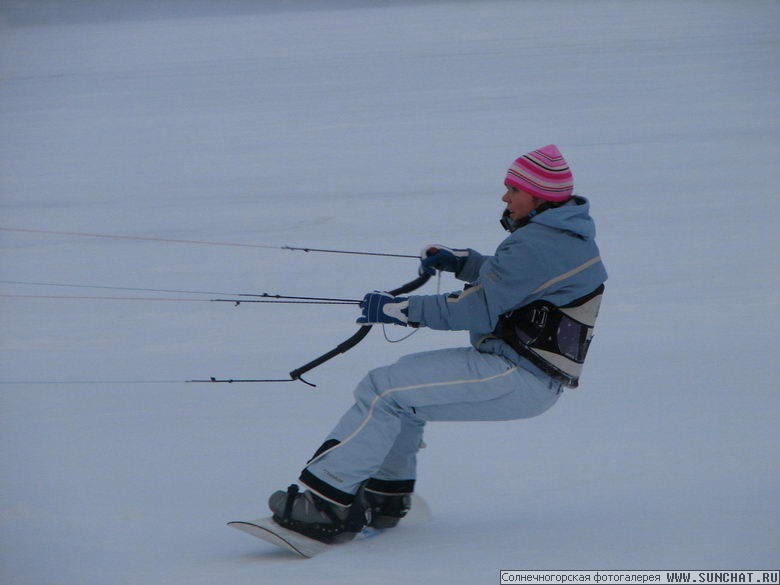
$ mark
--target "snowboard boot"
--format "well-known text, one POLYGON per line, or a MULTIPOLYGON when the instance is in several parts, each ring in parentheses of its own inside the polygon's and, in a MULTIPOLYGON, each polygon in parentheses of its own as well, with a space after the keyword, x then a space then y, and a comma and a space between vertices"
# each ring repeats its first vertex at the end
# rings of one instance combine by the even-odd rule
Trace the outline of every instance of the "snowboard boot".
POLYGON ((306 536, 328 544, 348 542, 356 536, 366 524, 366 510, 359 504, 347 507, 331 503, 308 490, 300 492, 298 486, 293 483, 286 492, 278 490, 269 497, 269 506, 273 514, 273 519, 277 524, 306 536))
POLYGON ((365 489, 363 495, 366 507, 370 509, 370 519, 369 526, 379 529, 383 529, 395 527, 402 518, 405 517, 411 506, 411 494, 405 494, 394 495, 378 493, 365 489))

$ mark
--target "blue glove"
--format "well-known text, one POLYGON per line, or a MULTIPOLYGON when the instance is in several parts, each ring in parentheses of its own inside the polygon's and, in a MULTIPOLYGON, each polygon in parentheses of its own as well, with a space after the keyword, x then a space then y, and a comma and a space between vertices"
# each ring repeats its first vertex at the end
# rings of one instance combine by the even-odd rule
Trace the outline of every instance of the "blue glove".
POLYGON ((362 316, 355 321, 359 324, 364 325, 382 323, 386 323, 407 326, 408 322, 408 310, 409 302, 407 297, 394 297, 388 293, 376 291, 365 295, 360 305, 362 312, 362 316))
POLYGON ((429 245, 424 248, 421 253, 421 265, 419 271, 420 274, 424 274, 435 275, 436 270, 451 272, 456 274, 462 270, 469 256, 469 249, 454 249, 439 245, 429 245))

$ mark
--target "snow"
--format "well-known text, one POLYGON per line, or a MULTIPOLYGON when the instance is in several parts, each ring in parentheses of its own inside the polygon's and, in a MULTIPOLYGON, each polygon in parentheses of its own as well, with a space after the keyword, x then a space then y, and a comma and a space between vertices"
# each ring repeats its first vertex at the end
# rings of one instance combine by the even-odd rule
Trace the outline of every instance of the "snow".
MULTIPOLYGON (((467 344, 464 334, 422 331, 403 343, 388 345, 378 330, 353 350, 308 375, 316 384, 216 385, 180 383, 203 377, 281 377, 353 334, 355 307, 0 298, 0 582, 18 584, 493 583, 502 569, 764 569, 780 561, 779 296, 778 232, 780 3, 769 1, 546 2, 462 1, 86 2, 13 0, 0 10, 0 280, 90 285, 354 297, 376 288, 392 288, 416 276, 415 260, 12 232, 8 228, 410 253, 433 241, 491 252, 504 235, 498 225, 502 176, 514 156, 556 142, 571 162, 579 192, 590 197, 610 278, 583 384, 542 417, 522 422, 430 424, 417 487, 433 506, 434 519, 302 562, 225 527, 226 521, 263 516, 268 493, 288 485, 348 404, 362 373, 409 352, 467 344)), ((182 296, 2 284, 0 295, 182 296)), ((443 291, 458 286, 445 277, 443 291)))

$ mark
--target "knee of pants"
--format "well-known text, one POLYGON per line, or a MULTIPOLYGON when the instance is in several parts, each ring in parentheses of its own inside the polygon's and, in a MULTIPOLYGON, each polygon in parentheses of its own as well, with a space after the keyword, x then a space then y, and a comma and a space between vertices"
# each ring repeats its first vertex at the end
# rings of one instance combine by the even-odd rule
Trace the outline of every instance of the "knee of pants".
POLYGON ((390 376, 392 366, 383 366, 369 371, 357 386, 354 392, 356 403, 367 409, 373 404, 375 408, 380 407, 391 410, 398 413, 403 411, 403 407, 394 400, 391 394, 385 394, 387 390, 391 387, 390 376))

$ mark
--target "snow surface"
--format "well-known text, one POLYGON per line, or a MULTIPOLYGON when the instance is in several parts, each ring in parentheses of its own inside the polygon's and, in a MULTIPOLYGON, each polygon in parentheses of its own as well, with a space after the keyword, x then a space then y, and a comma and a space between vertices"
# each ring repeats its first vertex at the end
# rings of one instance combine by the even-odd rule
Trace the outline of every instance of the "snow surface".
MULTIPOLYGON (((466 344, 465 334, 422 331, 404 343, 389 346, 377 330, 357 348, 309 374, 317 384, 198 385, 179 382, 200 377, 281 377, 353 333, 355 307, 0 298, 0 557, 0 582, 26 584, 498 583, 500 569, 775 569, 780 561, 779 299, 780 3, 772 1, 415 2, 411 1, 39 2, 11 0, 0 11, 0 227, 214 241, 415 253, 431 241, 492 251, 504 235, 498 226, 502 176, 513 157, 544 144, 558 143, 574 169, 579 193, 590 196, 610 281, 583 383, 543 416, 525 422, 429 424, 418 489, 433 504, 434 520, 302 562, 225 527, 226 521, 262 516, 269 492, 287 486, 351 400, 352 389, 364 372, 409 352, 466 344)), ((276 250, 4 232, 0 231, 0 280, 90 285, 355 297, 375 288, 392 288, 415 276, 416 262, 276 250)), ((188 295, 1 284, 0 294, 184 297, 188 295)))

